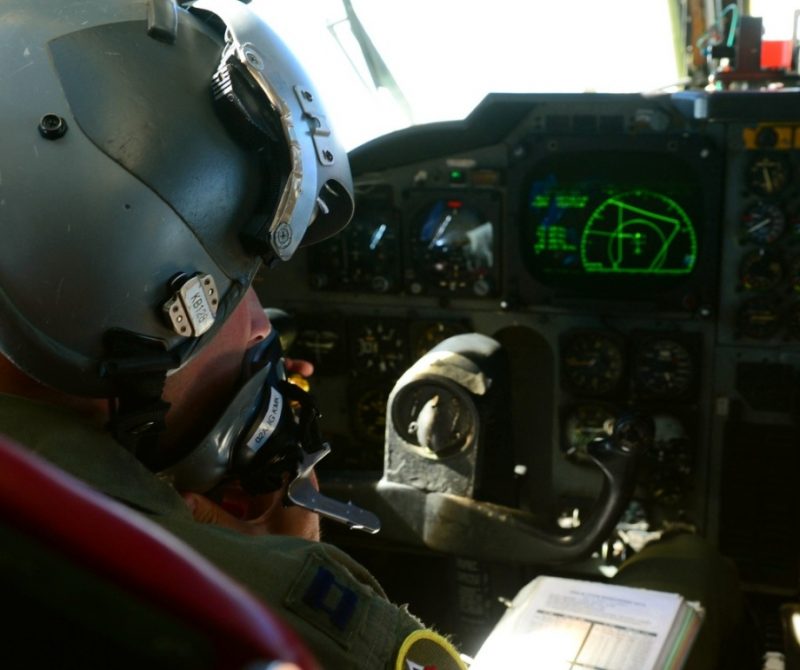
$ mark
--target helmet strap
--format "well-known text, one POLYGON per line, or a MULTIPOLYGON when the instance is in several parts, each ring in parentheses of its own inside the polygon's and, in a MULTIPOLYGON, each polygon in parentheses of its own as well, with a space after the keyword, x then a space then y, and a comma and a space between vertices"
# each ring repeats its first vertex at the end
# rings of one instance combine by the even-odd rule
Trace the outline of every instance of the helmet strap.
POLYGON ((167 371, 177 366, 176 358, 165 349, 163 342, 122 330, 107 331, 104 339, 108 356, 102 363, 102 375, 110 379, 114 390, 111 405, 109 428, 113 437, 147 465, 153 464, 157 456, 158 437, 166 428, 165 418, 170 406, 162 397, 167 371))

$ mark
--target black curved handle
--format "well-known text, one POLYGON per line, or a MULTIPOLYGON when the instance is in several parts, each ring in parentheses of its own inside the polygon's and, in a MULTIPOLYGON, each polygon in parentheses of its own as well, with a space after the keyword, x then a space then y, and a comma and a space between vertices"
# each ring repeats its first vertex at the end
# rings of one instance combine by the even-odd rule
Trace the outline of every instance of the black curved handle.
POLYGON ((617 420, 612 436, 595 439, 589 446, 590 456, 604 476, 603 488, 590 517, 571 533, 561 534, 541 528, 534 516, 516 509, 450 494, 425 492, 406 485, 380 481, 375 492, 382 503, 378 512, 383 519, 386 530, 403 526, 405 532, 392 538, 406 543, 413 537, 430 549, 480 560, 500 560, 531 563, 562 563, 586 558, 608 538, 628 505, 635 486, 639 456, 653 442, 654 426, 651 418, 640 414, 626 414, 617 420))

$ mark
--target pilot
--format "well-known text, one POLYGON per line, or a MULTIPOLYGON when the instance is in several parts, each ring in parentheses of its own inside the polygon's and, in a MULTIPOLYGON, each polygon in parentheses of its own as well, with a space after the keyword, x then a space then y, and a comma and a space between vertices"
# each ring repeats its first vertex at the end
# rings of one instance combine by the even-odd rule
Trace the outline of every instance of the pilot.
MULTIPOLYGON (((309 364, 275 357, 275 337, 252 285, 257 277, 270 282, 269 265, 289 261, 297 248, 337 233, 353 215, 352 185, 345 152, 337 142, 313 87, 291 54, 250 8, 236 0, 199 0, 179 6, 172 0, 5 0, 0 6, 0 125, 3 139, 0 172, 0 431, 106 494, 147 515, 251 588, 296 629, 326 668, 463 668, 455 648, 403 608, 389 602, 373 576, 343 552, 320 541, 317 510, 282 503, 304 456, 293 437, 295 428, 315 442, 314 408, 300 391, 289 390, 280 369, 310 374, 309 364)), ((665 542, 664 561, 634 561, 620 572, 622 584, 663 586, 672 560, 665 542)))
MULTIPOLYGON (((369 572, 336 548, 320 542, 317 511, 283 504, 286 489, 306 457, 296 431, 314 434, 314 409, 300 393, 287 389, 269 322, 252 286, 260 269, 289 260, 298 247, 332 235, 348 223, 354 206, 347 155, 335 138, 314 89, 295 59, 250 7, 235 0, 201 0, 179 4, 167 0, 8 0, 0 5, 0 125, 3 137, 0 175, 0 431, 99 490, 147 515, 251 588, 292 625, 326 668, 449 667, 462 667, 453 647, 403 608, 390 603, 369 572)), ((285 368, 308 374, 309 364, 288 361, 285 368)))

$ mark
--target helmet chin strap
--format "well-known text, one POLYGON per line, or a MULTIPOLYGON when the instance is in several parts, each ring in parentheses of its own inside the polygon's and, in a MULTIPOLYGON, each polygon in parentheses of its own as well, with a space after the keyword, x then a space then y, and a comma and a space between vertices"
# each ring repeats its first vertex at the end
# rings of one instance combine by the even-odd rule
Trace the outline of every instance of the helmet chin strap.
POLYGON ((110 409, 109 429, 115 439, 146 463, 157 457, 158 438, 165 429, 165 418, 170 406, 162 397, 167 371, 176 367, 176 357, 165 349, 161 341, 148 339, 137 334, 121 330, 111 330, 105 334, 104 341, 108 354, 101 366, 101 375, 112 380, 115 390, 110 409))
POLYGON ((295 504, 347 525, 373 533, 380 529, 380 521, 375 515, 352 504, 334 500, 322 494, 313 486, 312 468, 331 451, 330 445, 322 440, 318 422, 320 414, 312 396, 287 380, 277 331, 273 330, 269 337, 248 351, 245 357, 241 385, 215 425, 193 450, 176 463, 160 471, 159 476, 171 482, 178 490, 207 492, 225 479, 238 479, 249 494, 258 494, 280 489, 288 479, 284 504, 295 504))

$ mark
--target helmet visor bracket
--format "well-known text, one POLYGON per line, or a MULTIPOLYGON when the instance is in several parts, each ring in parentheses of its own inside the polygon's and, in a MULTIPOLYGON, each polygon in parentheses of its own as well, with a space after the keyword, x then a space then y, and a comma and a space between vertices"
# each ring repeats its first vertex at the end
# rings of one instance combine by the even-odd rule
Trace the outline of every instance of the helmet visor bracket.
POLYGON ((225 26, 225 45, 215 80, 215 96, 222 96, 239 111, 239 123, 257 126, 267 138, 275 135, 264 127, 265 111, 252 109, 253 102, 240 95, 244 88, 235 85, 234 79, 244 76, 263 93, 265 107, 270 109, 272 118, 266 125, 273 127, 276 121, 285 148, 286 165, 281 167, 282 187, 273 207, 253 219, 241 233, 246 248, 263 256, 268 263, 275 259, 288 260, 300 245, 310 226, 325 227, 331 230, 315 230, 311 237, 316 240, 329 236, 345 225, 352 214, 352 184, 346 152, 336 141, 317 98, 304 73, 288 50, 263 22, 237 0, 198 0, 191 8, 214 14, 225 26), (229 72, 230 85, 221 86, 217 75, 229 72))

